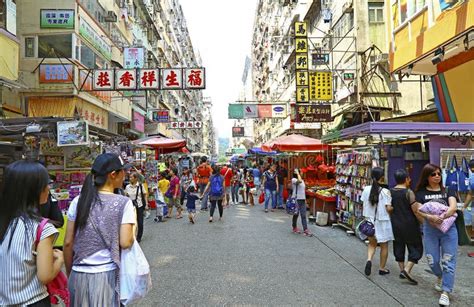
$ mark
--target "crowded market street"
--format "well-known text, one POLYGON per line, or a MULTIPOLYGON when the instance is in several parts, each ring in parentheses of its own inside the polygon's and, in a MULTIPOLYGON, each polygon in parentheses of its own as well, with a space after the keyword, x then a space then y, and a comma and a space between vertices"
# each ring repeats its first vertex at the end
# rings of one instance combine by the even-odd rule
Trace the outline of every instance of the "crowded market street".
MULTIPOLYGON (((199 212, 194 226, 185 219, 177 220, 173 219, 156 225, 150 217, 145 224, 146 232, 141 245, 150 263, 153 282, 153 289, 139 306, 184 305, 211 306, 235 305, 298 306, 309 305, 324 306, 434 306, 433 297, 436 293, 432 286, 435 279, 427 270, 428 266, 425 260, 415 267, 413 274, 420 281, 417 287, 399 279, 395 261, 389 257, 389 267, 393 273, 386 276, 374 275, 366 279, 363 270, 366 255, 364 243, 347 235, 342 229, 309 225, 315 236, 310 238, 291 233, 290 218, 283 210, 265 214, 261 206, 237 206, 224 210, 224 222, 208 223, 208 213, 199 212)), ((470 306, 474 298, 472 290, 472 274, 474 262, 465 255, 469 248, 460 247, 458 265, 463 270, 458 270, 456 275, 456 291, 451 301, 452 306, 470 306)))

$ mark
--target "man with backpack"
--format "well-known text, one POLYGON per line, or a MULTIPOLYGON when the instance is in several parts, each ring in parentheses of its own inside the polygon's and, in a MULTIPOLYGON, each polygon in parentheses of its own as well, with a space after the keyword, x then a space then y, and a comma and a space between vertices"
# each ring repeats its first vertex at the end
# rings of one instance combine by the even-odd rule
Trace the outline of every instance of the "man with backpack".
POLYGON ((204 210, 208 210, 208 193, 204 193, 204 191, 209 182, 209 179, 212 173, 212 169, 210 165, 208 164, 207 159, 206 157, 202 157, 200 165, 197 167, 198 185, 200 193, 203 195, 203 199, 201 201, 201 210, 206 211, 204 210))
POLYGON ((222 220, 223 212, 223 205, 222 205, 225 194, 225 181, 224 176, 220 175, 220 170, 218 166, 214 166, 212 175, 209 180, 209 182, 206 187, 203 194, 206 194, 209 190, 209 197, 211 204, 209 223, 213 222, 213 215, 217 204, 218 208, 220 217, 220 221, 222 220))

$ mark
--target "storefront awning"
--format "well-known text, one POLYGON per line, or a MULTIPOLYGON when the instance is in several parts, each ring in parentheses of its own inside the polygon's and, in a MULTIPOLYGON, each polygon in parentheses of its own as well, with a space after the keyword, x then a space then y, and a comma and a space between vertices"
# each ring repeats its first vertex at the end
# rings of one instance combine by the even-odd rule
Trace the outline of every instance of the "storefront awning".
POLYGON ((345 139, 359 137, 366 137, 370 135, 378 135, 417 136, 426 135, 424 136, 435 135, 449 135, 454 132, 464 134, 462 133, 474 132, 474 123, 452 123, 430 122, 368 122, 353 127, 347 128, 341 131, 341 138, 345 139))

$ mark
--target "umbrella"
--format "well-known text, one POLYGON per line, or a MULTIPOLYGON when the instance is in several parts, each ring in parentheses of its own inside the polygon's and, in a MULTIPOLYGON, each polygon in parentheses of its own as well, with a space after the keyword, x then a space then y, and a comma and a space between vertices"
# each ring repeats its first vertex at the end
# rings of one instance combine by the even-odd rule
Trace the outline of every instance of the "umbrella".
POLYGON ((134 141, 133 144, 137 145, 141 145, 151 147, 161 154, 174 152, 183 150, 181 149, 186 146, 186 140, 180 139, 172 139, 156 136, 151 136, 153 137, 148 137, 140 139, 134 141))
POLYGON ((266 155, 275 155, 278 153, 275 151, 268 151, 268 152, 259 147, 255 147, 248 150, 249 154, 266 155))
POLYGON ((323 144, 321 140, 308 137, 302 135, 294 134, 282 136, 272 141, 266 143, 261 147, 265 151, 277 150, 280 151, 290 151, 294 152, 301 151, 310 151, 327 150, 330 146, 323 144))

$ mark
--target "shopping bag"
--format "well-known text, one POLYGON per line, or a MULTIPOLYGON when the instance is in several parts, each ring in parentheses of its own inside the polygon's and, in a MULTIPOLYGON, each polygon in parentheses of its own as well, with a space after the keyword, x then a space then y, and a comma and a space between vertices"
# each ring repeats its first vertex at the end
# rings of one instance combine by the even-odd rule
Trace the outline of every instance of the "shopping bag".
POLYGON ((135 241, 130 249, 122 249, 121 254, 120 283, 120 300, 122 304, 127 305, 135 303, 144 298, 150 290, 152 286, 150 272, 150 268, 144 254, 137 241, 135 241))
POLYGON ((448 190, 454 191, 458 191, 459 186, 458 183, 459 170, 457 162, 456 156, 453 156, 453 159, 450 166, 447 170, 446 187, 450 189, 448 190))
POLYGON ((283 190, 282 195, 284 200, 287 200, 289 198, 289 194, 287 189, 285 188, 283 188, 283 190))
POLYGON ((258 202, 259 200, 259 204, 263 204, 265 200, 265 194, 266 193, 262 192, 259 197, 258 202))
POLYGON ((466 158, 464 156, 462 159, 461 165, 458 171, 458 175, 459 189, 460 192, 468 192, 470 187, 469 186, 469 166, 466 158))
POLYGON ((457 212, 457 217, 455 221, 455 223, 458 233, 458 245, 461 246, 468 245, 472 242, 468 235, 465 227, 463 211, 457 209, 456 214, 457 212))

